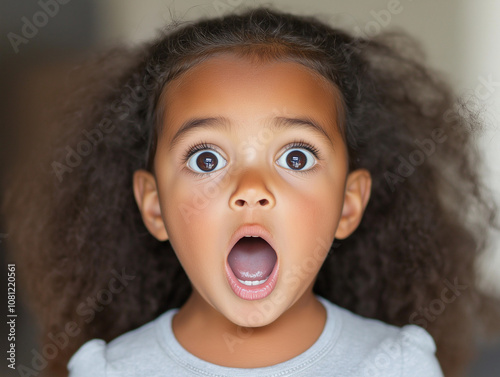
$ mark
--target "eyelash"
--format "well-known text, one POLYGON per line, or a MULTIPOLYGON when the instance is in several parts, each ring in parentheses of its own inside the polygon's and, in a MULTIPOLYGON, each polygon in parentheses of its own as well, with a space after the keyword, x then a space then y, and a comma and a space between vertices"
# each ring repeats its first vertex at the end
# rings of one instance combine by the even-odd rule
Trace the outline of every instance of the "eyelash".
MULTIPOLYGON (((298 148, 302 148, 307 150, 313 154, 318 160, 322 160, 322 158, 319 149, 312 145, 302 140, 295 140, 286 146, 285 152, 291 149, 298 148)), ((211 150, 218 151, 214 145, 204 142, 191 145, 183 155, 183 163, 186 163, 192 155, 201 150, 211 150)), ((310 169, 304 171, 296 170, 296 172, 303 173, 309 173, 315 170, 317 164, 310 169)), ((193 174, 205 176, 209 175, 211 173, 202 173, 192 172, 193 174)))
POLYGON ((302 148, 307 150, 311 152, 317 159, 321 159, 320 157, 320 153, 318 149, 312 145, 302 140, 296 140, 298 141, 294 141, 287 146, 285 151, 290 149, 297 148, 302 148))
POLYGON ((191 145, 186 152, 183 157, 183 163, 187 162, 190 157, 197 152, 201 150, 207 149, 212 150, 216 150, 212 144, 208 144, 204 142, 200 142, 202 143, 191 145))

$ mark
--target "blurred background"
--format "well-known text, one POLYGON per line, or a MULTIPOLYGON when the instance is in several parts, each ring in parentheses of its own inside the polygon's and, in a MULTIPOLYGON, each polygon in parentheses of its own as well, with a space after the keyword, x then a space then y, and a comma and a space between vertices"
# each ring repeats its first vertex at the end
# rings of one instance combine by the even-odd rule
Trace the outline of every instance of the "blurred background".
MULTIPOLYGON (((162 26, 174 19, 191 20, 206 16, 219 16, 240 7, 272 4, 285 11, 315 16, 333 25, 359 35, 373 36, 387 30, 404 29, 421 43, 429 64, 443 75, 460 96, 473 101, 483 110, 482 115, 486 123, 485 132, 477 141, 484 154, 486 165, 484 176, 500 200, 500 136, 498 128, 500 117, 500 25, 500 0, 480 0, 476 1, 456 0, 381 0, 359 1, 323 0, 276 0, 272 1, 244 0, 105 0, 0 0, 0 169, 10 165, 13 151, 23 147, 13 142, 18 135, 44 139, 44 129, 37 126, 41 117, 58 104, 53 96, 65 83, 72 70, 90 53, 118 44, 134 45, 154 37, 162 26)), ((30 366, 36 350, 37 324, 22 298, 22 287, 17 288, 17 365, 30 366)), ((500 236, 494 233, 495 242, 479 267, 483 288, 500 296, 500 236)), ((500 342, 482 346, 477 359, 470 369, 468 377, 500 377, 500 342)), ((4 254, 9 237, 0 218, 0 251, 2 266, 2 302, 6 302, 7 264, 11 260, 4 254)), ((0 377, 25 375, 7 368, 7 362, 3 356, 0 365, 0 377)), ((2 319, 1 333, 2 355, 6 355, 8 326, 2 319)), ((2 313, 6 313, 6 304, 2 304, 2 313)))

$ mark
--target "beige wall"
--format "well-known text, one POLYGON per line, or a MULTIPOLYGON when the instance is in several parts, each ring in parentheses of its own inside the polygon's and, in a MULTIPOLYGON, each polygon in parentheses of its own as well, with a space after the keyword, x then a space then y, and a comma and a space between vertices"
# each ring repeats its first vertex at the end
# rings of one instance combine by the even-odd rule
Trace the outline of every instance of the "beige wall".
MULTIPOLYGON (((171 19, 170 11, 182 19, 195 19, 201 16, 215 16, 239 6, 251 6, 269 3, 282 9, 317 16, 346 29, 368 34, 394 28, 403 28, 423 42, 430 61, 437 68, 449 72, 450 79, 458 84, 461 84, 461 72, 464 68, 460 63, 467 49, 460 41, 470 33, 464 29, 462 21, 464 12, 468 11, 465 0, 436 1, 432 0, 381 0, 359 1, 333 0, 276 0, 270 1, 252 0, 174 0, 169 2, 158 0, 139 1, 129 0, 97 1, 102 10, 99 14, 102 20, 101 27, 104 43, 112 43, 118 40, 136 42, 148 39, 155 35, 155 31, 171 19)), ((469 22, 468 26, 475 28, 479 26, 469 22)))

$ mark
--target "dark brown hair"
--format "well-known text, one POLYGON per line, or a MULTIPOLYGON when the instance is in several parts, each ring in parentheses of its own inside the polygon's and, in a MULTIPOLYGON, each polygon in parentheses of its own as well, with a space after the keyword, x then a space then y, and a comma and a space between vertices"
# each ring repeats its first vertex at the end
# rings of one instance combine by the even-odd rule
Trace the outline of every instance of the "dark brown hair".
POLYGON ((370 171, 373 180, 371 197, 359 228, 346 240, 335 241, 316 281, 314 292, 358 314, 399 326, 413 322, 427 329, 436 341, 438 358, 446 376, 460 376, 474 354, 475 342, 488 331, 498 331, 499 302, 479 289, 475 268, 478 259, 487 248, 489 229, 498 227, 493 196, 481 180, 481 159, 473 138, 483 128, 478 114, 464 106, 441 79, 420 61, 418 49, 409 49, 415 42, 401 34, 388 33, 371 39, 355 37, 311 17, 292 15, 268 8, 257 8, 213 19, 172 25, 153 41, 134 49, 114 49, 93 63, 74 100, 61 117, 53 151, 43 169, 17 166, 12 172, 3 205, 8 218, 9 245, 30 294, 30 301, 42 324, 42 345, 54 341, 47 335, 61 333, 73 321, 79 331, 50 363, 52 370, 63 369, 69 358, 83 342, 93 338, 110 340, 149 321, 170 308, 180 307, 192 291, 169 242, 159 242, 147 232, 132 193, 132 174, 137 169, 150 168, 161 123, 159 99, 166 85, 191 67, 219 52, 232 52, 256 61, 285 60, 301 63, 329 79, 342 95, 342 130, 348 150, 350 171, 361 167, 370 171), (109 282, 122 274, 123 289, 113 294, 109 282), (443 301, 445 289, 455 298, 443 301))

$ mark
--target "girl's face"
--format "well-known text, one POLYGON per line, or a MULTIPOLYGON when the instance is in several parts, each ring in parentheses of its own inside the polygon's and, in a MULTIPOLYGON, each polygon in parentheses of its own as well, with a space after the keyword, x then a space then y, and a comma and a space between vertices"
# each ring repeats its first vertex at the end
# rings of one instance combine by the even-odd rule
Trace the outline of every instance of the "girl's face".
POLYGON ((161 97, 164 107, 163 133, 159 137, 154 166, 155 177, 142 169, 134 174, 134 191, 146 225, 151 233, 160 240, 169 240, 193 287, 194 308, 202 310, 212 307, 233 323, 243 326, 263 326, 272 322, 294 305, 300 305, 313 297, 312 287, 318 272, 335 238, 345 238, 358 226, 369 197, 371 184, 370 175, 366 170, 358 170, 348 175, 348 155, 337 123, 339 98, 332 84, 318 74, 297 63, 277 61, 257 64, 230 54, 210 57, 170 83, 161 97), (228 260, 237 232, 244 224, 259 225, 255 228, 268 233, 268 242, 275 247, 260 262, 252 262, 252 256, 239 266, 255 263, 252 268, 272 269, 271 277, 263 284, 252 286, 236 282, 228 260))

